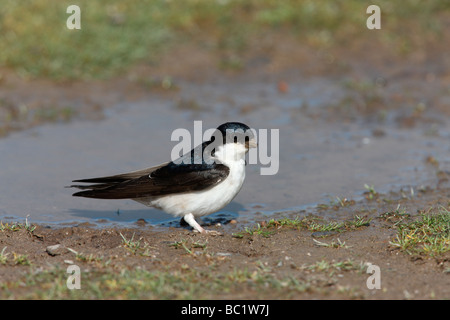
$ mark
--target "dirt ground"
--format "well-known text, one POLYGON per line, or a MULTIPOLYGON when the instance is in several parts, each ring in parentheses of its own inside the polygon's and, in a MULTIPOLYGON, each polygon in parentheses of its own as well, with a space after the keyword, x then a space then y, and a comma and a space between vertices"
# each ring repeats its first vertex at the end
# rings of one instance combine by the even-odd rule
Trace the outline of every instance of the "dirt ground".
MULTIPOLYGON (((450 207, 449 172, 441 172, 436 175, 435 187, 416 193, 413 198, 396 189, 388 194, 338 207, 317 208, 310 212, 286 212, 289 217, 326 216, 326 210, 333 210, 333 216, 351 216, 358 215, 370 219, 369 223, 356 229, 318 234, 302 228, 274 227, 264 229, 267 221, 260 221, 261 233, 251 232, 259 226, 243 226, 232 220, 220 226, 213 225, 208 227, 222 232, 221 236, 200 235, 181 227, 152 227, 139 220, 134 229, 100 228, 82 225, 66 227, 22 225, 16 227, 3 223, 0 233, 0 258, 0 298, 130 298, 126 292, 114 291, 113 281, 119 287, 119 279, 125 271, 145 270, 187 279, 186 287, 176 293, 149 291, 135 294, 138 298, 249 299, 450 299, 450 255, 433 257, 407 254, 391 244, 397 234, 396 223, 382 219, 382 213, 394 212, 399 205, 414 218, 420 211, 439 206, 450 207), (90 288, 77 296, 65 287, 66 267, 73 264, 80 266, 82 278, 98 285, 97 291, 82 281, 82 286, 90 288), (371 274, 367 273, 369 263, 380 267, 381 289, 368 289, 367 282, 371 274), (201 281, 217 284, 204 286, 205 290, 191 286, 201 281), (213 279, 222 279, 219 284, 213 279)), ((121 77, 105 82, 62 82, 57 84, 44 80, 29 81, 16 77, 8 70, 2 70, 2 86, 10 88, 1 92, 2 103, 10 113, 1 130, 3 135, 48 121, 64 121, 102 118, 101 110, 118 101, 138 99, 147 94, 171 95, 171 91, 162 85, 165 76, 203 83, 213 79, 217 72, 232 81, 234 77, 257 78, 265 77, 288 82, 293 73, 291 68, 294 64, 303 76, 338 74, 350 70, 357 79, 372 69, 405 80, 411 78, 410 67, 415 65, 414 76, 423 78, 424 83, 435 84, 422 92, 434 103, 430 103, 432 111, 449 116, 448 101, 433 100, 433 94, 449 84, 450 77, 438 68, 449 61, 440 49, 425 48, 406 62, 400 57, 381 55, 366 49, 377 45, 364 43, 354 48, 319 53, 296 47, 289 48, 290 41, 277 40, 278 46, 261 44, 261 48, 247 54, 245 72, 217 70, 218 56, 184 44, 165 57, 158 66, 140 66, 121 77), (57 112, 56 118, 30 116, 32 110, 50 105, 61 108, 61 100, 75 109, 70 116, 57 112), (19 100, 27 109, 21 110, 19 100)), ((409 127, 420 121, 427 121, 426 113, 406 113, 398 122, 409 127)), ((171 287, 176 285, 167 280, 161 286, 171 287)), ((365 108, 357 112, 370 113, 370 109, 365 108)))
MULTIPOLYGON (((318 209, 322 214, 328 210, 339 211, 344 215, 351 213, 366 218, 369 222, 355 229, 336 232, 312 232, 302 228, 281 227, 265 227, 269 221, 262 221, 258 224, 268 233, 257 233, 257 226, 251 226, 246 229, 232 221, 219 226, 213 224, 207 228, 223 232, 218 236, 202 235, 180 227, 152 227, 140 220, 133 229, 95 228, 81 225, 73 227, 55 227, 40 225, 35 228, 23 226, 14 230, 6 228, 0 233, 0 248, 5 248, 9 258, 1 266, 1 298, 71 298, 71 291, 64 287, 67 276, 66 268, 75 263, 81 270, 82 298, 126 298, 125 289, 112 290, 109 286, 102 287, 98 282, 109 283, 126 270, 144 270, 183 277, 188 282, 215 281, 212 279, 223 279, 220 287, 190 290, 187 284, 185 290, 169 296, 149 291, 138 294, 138 298, 248 299, 450 299, 450 257, 447 253, 441 256, 409 255, 391 244, 397 233, 394 220, 383 219, 383 213, 394 212, 399 206, 412 215, 407 219, 417 219, 418 210, 425 210, 430 207, 449 206, 450 187, 424 191, 412 199, 401 194, 379 195, 376 199, 352 202, 348 205, 318 209), (380 289, 368 289, 367 282, 372 273, 366 273, 369 263, 380 267, 380 289), (97 283, 104 291, 99 295, 93 293, 91 283, 97 283), (235 284, 237 274, 247 279, 241 283, 235 284), (42 273, 48 276, 41 278, 42 273)), ((304 212, 287 212, 286 217, 304 216, 304 212)), ((164 285, 170 287, 175 285, 168 281, 164 285)))

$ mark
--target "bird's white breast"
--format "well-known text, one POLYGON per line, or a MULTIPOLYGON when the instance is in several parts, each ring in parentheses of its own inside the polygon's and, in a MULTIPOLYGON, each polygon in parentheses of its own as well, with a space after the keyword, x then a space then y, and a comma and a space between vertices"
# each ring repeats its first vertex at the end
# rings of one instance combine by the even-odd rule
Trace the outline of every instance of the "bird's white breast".
POLYGON ((237 194, 241 188, 245 178, 245 162, 242 160, 233 164, 230 168, 229 174, 226 179, 213 187, 209 189, 200 191, 165 196, 151 201, 150 205, 163 210, 168 213, 177 216, 183 216, 186 214, 191 213, 195 216, 201 216, 210 214, 219 210, 226 206, 237 194))
POLYGON ((216 158, 229 167, 229 174, 223 181, 212 187, 206 190, 177 194, 169 195, 157 198, 149 199, 134 199, 149 206, 155 207, 175 216, 183 216, 191 212, 195 216, 201 216, 210 214, 221 209, 231 202, 240 190, 243 184, 245 177, 245 150, 237 149, 236 145, 232 145, 226 150, 223 149, 216 153, 216 158))

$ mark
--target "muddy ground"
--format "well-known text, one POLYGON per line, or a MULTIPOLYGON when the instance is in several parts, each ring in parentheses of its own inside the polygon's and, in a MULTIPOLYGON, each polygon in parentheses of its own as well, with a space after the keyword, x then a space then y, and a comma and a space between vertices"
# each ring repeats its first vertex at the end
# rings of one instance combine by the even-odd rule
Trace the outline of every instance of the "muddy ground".
MULTIPOLYGON (((165 299, 450 299, 450 259, 448 252, 440 256, 411 255, 390 244, 397 234, 396 221, 383 219, 383 214, 401 209, 410 214, 409 219, 415 219, 420 211, 439 206, 450 207, 449 172, 440 170, 431 156, 427 164, 437 172, 429 188, 415 187, 415 194, 402 190, 397 190, 369 199, 337 205, 318 206, 310 210, 285 212, 287 217, 326 217, 328 211, 332 217, 351 217, 357 215, 368 219, 368 223, 355 229, 318 234, 302 228, 272 227, 264 229, 269 219, 256 219, 264 232, 256 232, 258 224, 243 225, 232 219, 222 221, 218 227, 214 220, 209 228, 222 232, 221 236, 200 235, 180 226, 151 227, 144 221, 137 221, 135 228, 104 228, 82 224, 68 227, 34 223, 17 225, 3 221, 0 233, 0 249, 3 259, 0 263, 0 298, 140 298, 165 299), (81 290, 69 290, 66 286, 68 265, 78 265, 81 270, 81 290), (381 274, 381 289, 368 289, 368 263, 379 266, 381 274), (140 275, 146 281, 151 274, 165 280, 150 288, 139 282, 140 275), (128 271, 131 278, 125 284, 121 280, 128 271)), ((377 54, 376 44, 364 43, 354 48, 317 52, 296 46, 289 48, 291 42, 279 37, 277 46, 263 47, 246 55, 246 67, 238 72, 216 68, 220 57, 188 45, 182 45, 164 58, 158 66, 141 66, 120 77, 107 82, 61 82, 56 84, 45 80, 28 81, 15 76, 9 70, 3 70, 2 86, 10 89, 2 91, 3 112, 8 111, 1 130, 3 135, 46 122, 61 121, 100 120, 104 109, 117 101, 138 100, 147 94, 171 95, 177 88, 163 81, 166 76, 202 84, 219 75, 229 81, 268 78, 282 91, 288 90, 290 79, 300 74, 304 77, 352 73, 356 81, 368 73, 386 75, 377 82, 384 86, 386 78, 407 83, 414 78, 425 85, 420 94, 424 99, 416 99, 414 93, 390 92, 387 99, 396 99, 396 106, 424 100, 427 104, 427 110, 400 108, 395 120, 397 126, 410 127, 435 121, 437 115, 449 117, 449 101, 439 99, 438 93, 448 89, 450 78, 442 67, 450 63, 442 48, 424 48, 405 61, 403 57, 377 54), (31 112, 45 107, 55 108, 42 115, 31 112), (66 105, 71 105, 71 112, 64 112, 66 105)), ((352 117, 359 115, 368 121, 380 104, 389 101, 382 99, 358 104, 347 114, 338 108, 327 110, 322 114, 311 114, 311 118, 327 116, 330 121, 352 121, 352 117)))
MULTIPOLYGON (((154 228, 141 221, 137 222, 135 228, 95 228, 81 225, 73 227, 35 226, 21 226, 14 230, 5 227, 0 234, 0 245, 7 257, 1 266, 2 298, 88 298, 218 299, 450 299, 450 258, 448 253, 434 257, 408 254, 391 244, 397 233, 396 223, 405 217, 392 215, 388 219, 386 213, 409 212, 408 220, 417 219, 419 212, 434 207, 449 206, 450 187, 440 189, 423 191, 412 198, 404 194, 377 195, 376 199, 317 209, 323 214, 328 210, 344 215, 358 215, 368 221, 358 228, 333 232, 312 232, 306 229, 281 226, 267 227, 268 221, 244 228, 232 220, 220 225, 209 225, 209 229, 220 231, 223 235, 215 236, 202 235, 180 227, 154 228), (71 265, 78 265, 81 271, 81 290, 66 289, 67 268, 71 265), (369 263, 380 267, 380 289, 368 289, 367 282, 370 276, 367 272, 369 263), (167 279, 156 286, 141 291, 135 282, 145 281, 150 275, 167 279), (121 283, 120 279, 128 270, 131 283, 121 283), (137 270, 149 272, 143 276, 137 270)), ((286 218, 305 217, 305 212, 286 212, 286 218)))

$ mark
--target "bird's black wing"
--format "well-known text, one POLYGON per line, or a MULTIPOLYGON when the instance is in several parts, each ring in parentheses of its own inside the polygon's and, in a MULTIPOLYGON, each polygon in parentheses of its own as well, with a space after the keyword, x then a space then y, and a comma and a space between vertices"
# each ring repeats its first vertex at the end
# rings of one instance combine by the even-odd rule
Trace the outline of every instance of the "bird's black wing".
POLYGON ((115 199, 140 198, 154 196, 161 196, 171 194, 203 190, 211 187, 223 181, 229 175, 229 168, 223 164, 217 163, 205 164, 207 163, 195 164, 177 164, 171 162, 167 164, 126 174, 107 177, 79 180, 73 182, 85 182, 94 184, 85 186, 81 185, 71 185, 74 187, 87 190, 75 193, 73 196, 108 199, 115 199))
MULTIPOLYGON (((145 175, 149 175, 154 171, 170 163, 167 162, 160 165, 140 170, 117 175, 86 179, 74 180, 71 182, 93 183, 97 183, 101 186, 100 184, 111 183, 118 183, 127 181, 135 179, 145 175)), ((90 186, 80 186, 76 186, 81 189, 86 188, 90 188, 90 186)))

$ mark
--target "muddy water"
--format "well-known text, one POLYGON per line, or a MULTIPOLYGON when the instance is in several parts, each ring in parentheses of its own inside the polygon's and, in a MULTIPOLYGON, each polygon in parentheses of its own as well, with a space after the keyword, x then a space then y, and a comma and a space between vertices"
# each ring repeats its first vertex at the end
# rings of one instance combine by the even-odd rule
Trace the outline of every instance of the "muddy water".
POLYGON ((245 185, 234 201, 217 215, 236 219, 240 222, 252 222, 261 218, 261 214, 276 217, 286 211, 312 207, 319 203, 329 203, 339 198, 357 198, 365 191, 364 184, 371 185, 378 191, 419 189, 424 186, 434 186, 436 179, 436 169, 424 160, 430 155, 439 162, 441 170, 450 170, 450 127, 448 118, 440 117, 439 124, 433 124, 432 133, 427 125, 401 129, 395 121, 370 121, 363 115, 348 122, 345 117, 330 118, 327 108, 346 96, 345 88, 337 82, 321 78, 303 83, 289 83, 289 92, 281 93, 274 82, 256 82, 224 80, 206 84, 179 83, 180 91, 162 98, 153 96, 139 102, 117 104, 105 110, 105 119, 100 121, 76 121, 66 124, 52 124, 12 134, 0 141, 0 221, 29 219, 34 222, 56 224, 88 222, 95 225, 132 225, 141 218, 154 225, 174 221, 173 217, 129 200, 97 200, 71 197, 74 190, 63 187, 70 184, 71 180, 108 175, 144 168, 169 160, 171 151, 177 143, 170 140, 172 131, 177 128, 194 129, 194 120, 203 120, 203 130, 215 127, 226 121, 241 121, 256 129, 279 129, 279 172, 274 175, 260 175, 261 164, 248 165, 245 185))

